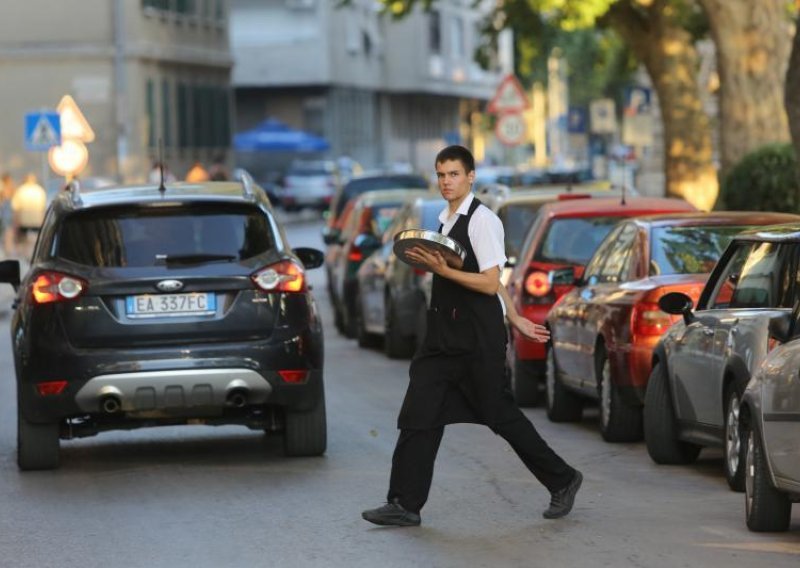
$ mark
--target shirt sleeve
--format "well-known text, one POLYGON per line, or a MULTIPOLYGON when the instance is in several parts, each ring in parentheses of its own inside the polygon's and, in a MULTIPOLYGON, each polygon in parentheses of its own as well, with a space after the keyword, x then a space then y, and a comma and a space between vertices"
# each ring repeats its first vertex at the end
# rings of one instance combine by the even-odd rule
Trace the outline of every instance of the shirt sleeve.
POLYGON ((499 218, 485 206, 481 206, 475 212, 470 221, 468 232, 474 253, 478 262, 480 273, 496 265, 502 271, 507 259, 504 248, 504 229, 499 218))

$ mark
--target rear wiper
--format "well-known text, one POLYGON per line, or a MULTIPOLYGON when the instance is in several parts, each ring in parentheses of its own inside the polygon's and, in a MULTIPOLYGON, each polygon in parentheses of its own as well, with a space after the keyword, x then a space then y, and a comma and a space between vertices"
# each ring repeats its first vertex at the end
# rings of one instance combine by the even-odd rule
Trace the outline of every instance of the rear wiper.
POLYGON ((160 254, 156 256, 156 264, 176 265, 177 264, 197 264, 213 262, 229 262, 237 260, 238 256, 217 254, 195 254, 167 255, 160 254))

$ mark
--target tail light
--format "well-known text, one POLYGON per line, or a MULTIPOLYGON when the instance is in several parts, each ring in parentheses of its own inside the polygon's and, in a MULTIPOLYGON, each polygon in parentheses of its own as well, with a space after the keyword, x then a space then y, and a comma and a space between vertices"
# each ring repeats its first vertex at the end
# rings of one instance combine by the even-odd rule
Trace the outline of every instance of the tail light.
POLYGON ((298 370, 279 370, 278 373, 284 382, 292 384, 296 384, 305 383, 307 379, 308 374, 308 370, 302 369, 298 370))
POLYGON ((88 286, 87 282, 81 279, 58 272, 41 272, 32 284, 32 295, 35 303, 42 304, 72 300, 78 297, 86 290, 88 286))
POLYGON ((41 382, 36 384, 37 391, 40 396, 49 396, 62 394, 67 385, 67 380, 57 380, 55 381, 41 382))
POLYGON ((298 265, 291 261, 286 260, 266 267, 251 275, 251 278, 259 289, 268 292, 304 292, 306 289, 306 283, 303 269, 298 265))
POLYGON ((526 277, 524 283, 524 290, 529 295, 536 298, 541 298, 547 295, 551 291, 551 287, 547 273, 540 271, 531 271, 526 277))
POLYGON ((672 316, 660 310, 658 304, 654 302, 640 302, 634 306, 632 313, 632 323, 631 327, 634 336, 661 336, 680 316, 672 316))
POLYGON ((363 253, 360 248, 353 245, 348 253, 348 261, 353 262, 359 262, 363 261, 364 257, 363 253))

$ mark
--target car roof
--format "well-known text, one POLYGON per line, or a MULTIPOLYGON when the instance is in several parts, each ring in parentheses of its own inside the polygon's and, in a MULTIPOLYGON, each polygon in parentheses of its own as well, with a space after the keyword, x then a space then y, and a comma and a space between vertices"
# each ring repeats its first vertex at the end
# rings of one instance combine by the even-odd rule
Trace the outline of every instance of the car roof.
POLYGON ((377 190, 364 192, 355 198, 356 206, 360 205, 369 206, 378 203, 405 201, 417 196, 426 195, 430 193, 428 190, 420 189, 407 188, 403 189, 377 190))
POLYGON ((122 205, 141 205, 170 202, 216 201, 234 203, 252 203, 257 200, 263 203, 268 203, 265 193, 259 186, 253 184, 250 188, 253 193, 247 192, 247 186, 239 182, 226 181, 222 182, 187 183, 183 182, 167 183, 164 191, 159 191, 158 184, 151 184, 116 186, 86 190, 74 189, 76 185, 69 185, 54 199, 54 204, 65 209, 78 210, 101 206, 122 205))
POLYGON ((800 222, 791 223, 767 227, 751 229, 741 232, 733 238, 736 240, 764 241, 783 242, 789 242, 800 241, 800 222))
POLYGON ((551 217, 560 217, 619 214, 619 213, 640 211, 644 214, 650 211, 654 212, 673 211, 697 211, 694 207, 685 200, 672 198, 638 197, 627 197, 623 205, 621 197, 593 197, 589 199, 574 199, 558 201, 553 201, 543 204, 539 213, 551 217))
POLYGON ((687 226, 710 225, 733 225, 742 224, 763 226, 795 222, 800 222, 800 215, 788 213, 771 212, 722 211, 705 212, 669 213, 641 216, 631 219, 638 224, 654 226, 687 226))

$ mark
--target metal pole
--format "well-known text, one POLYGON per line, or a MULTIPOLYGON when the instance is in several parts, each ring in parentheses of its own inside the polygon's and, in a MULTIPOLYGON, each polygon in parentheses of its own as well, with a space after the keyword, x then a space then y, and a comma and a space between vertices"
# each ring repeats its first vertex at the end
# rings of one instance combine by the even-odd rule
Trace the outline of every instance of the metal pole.
POLYGON ((123 170, 128 156, 127 125, 127 104, 125 58, 126 45, 125 32, 125 13, 124 0, 115 0, 113 7, 114 51, 114 98, 116 121, 117 173, 117 180, 123 182, 123 170))

